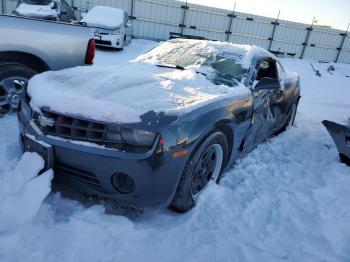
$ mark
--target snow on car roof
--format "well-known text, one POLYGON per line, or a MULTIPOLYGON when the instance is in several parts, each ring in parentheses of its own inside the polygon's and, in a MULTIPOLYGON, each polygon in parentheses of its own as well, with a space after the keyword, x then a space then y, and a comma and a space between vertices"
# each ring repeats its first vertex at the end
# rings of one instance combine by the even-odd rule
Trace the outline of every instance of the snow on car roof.
POLYGON ((124 11, 120 9, 104 6, 95 6, 87 13, 81 21, 87 23, 87 25, 99 27, 104 27, 113 29, 116 28, 120 27, 121 25, 124 21, 124 11))
POLYGON ((230 97, 243 98, 250 94, 249 89, 243 85, 239 84, 233 88, 223 85, 215 85, 204 76, 195 72, 195 70, 180 70, 165 68, 161 68, 145 63, 132 63, 108 67, 102 66, 80 67, 53 72, 48 72, 35 76, 29 81, 28 92, 31 98, 31 105, 36 111, 43 107, 47 107, 56 112, 78 116, 84 118, 117 123, 133 123, 140 122, 140 116, 150 111, 158 113, 163 112, 169 115, 180 115, 221 98, 230 97))
POLYGON ((276 59, 274 55, 266 50, 260 47, 252 45, 244 45, 236 44, 225 42, 205 40, 181 39, 174 39, 163 43, 149 52, 145 54, 138 57, 135 61, 143 61, 154 64, 158 64, 160 62, 162 55, 170 51, 175 52, 182 53, 185 51, 187 46, 189 48, 191 53, 195 53, 205 57, 214 56, 214 57, 219 54, 223 54, 227 56, 231 56, 238 60, 236 61, 241 64, 243 68, 248 69, 250 66, 254 57, 260 56, 269 57, 276 59))
POLYGON ((47 5, 34 5, 23 3, 19 5, 16 9, 16 12, 20 15, 26 16, 45 17, 51 16, 52 17, 57 17, 57 11, 53 9, 54 5, 53 1, 52 3, 51 3, 47 5))

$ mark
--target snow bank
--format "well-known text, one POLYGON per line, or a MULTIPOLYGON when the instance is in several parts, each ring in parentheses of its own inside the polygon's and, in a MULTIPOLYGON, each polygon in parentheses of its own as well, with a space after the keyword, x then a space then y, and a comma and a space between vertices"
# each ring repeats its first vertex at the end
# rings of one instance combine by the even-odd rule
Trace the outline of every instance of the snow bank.
POLYGON ((53 9, 54 5, 54 3, 53 2, 48 5, 31 5, 24 3, 20 4, 16 9, 16 11, 19 15, 33 17, 39 17, 37 18, 46 17, 57 17, 57 11, 53 9))
POLYGON ((0 232, 8 230, 13 227, 20 225, 31 220, 36 214, 43 200, 44 200, 51 190, 51 181, 53 177, 53 173, 52 170, 48 171, 37 177, 38 173, 44 168, 44 161, 37 153, 25 153, 16 167, 11 171, 9 171, 0 176, 0 232))
POLYGON ((107 67, 81 67, 55 72, 47 72, 36 76, 31 79, 28 86, 28 93, 31 97, 31 106, 38 111, 40 107, 47 106, 52 110, 62 113, 67 113, 97 120, 113 122, 121 122, 126 123, 139 122, 141 115, 150 111, 161 112, 173 115, 179 115, 214 101, 220 98, 231 97, 241 98, 251 93, 243 84, 232 88, 222 85, 215 85, 206 79, 206 77, 191 70, 182 70, 159 68, 153 65, 138 63, 130 63, 117 66, 107 67))
POLYGON ((99 27, 111 29, 115 29, 120 27, 124 22, 124 11, 120 9, 104 6, 95 6, 87 13, 81 21, 87 23, 88 26, 99 27))

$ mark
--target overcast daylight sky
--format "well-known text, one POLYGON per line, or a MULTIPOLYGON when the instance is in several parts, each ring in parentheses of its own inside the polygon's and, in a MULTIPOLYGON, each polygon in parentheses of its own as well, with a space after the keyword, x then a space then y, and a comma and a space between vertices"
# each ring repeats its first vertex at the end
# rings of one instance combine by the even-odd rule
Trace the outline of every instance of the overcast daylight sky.
POLYGON ((236 11, 271 17, 276 17, 280 8, 281 12, 280 17, 282 19, 296 21, 296 22, 311 23, 314 15, 319 25, 328 25, 338 29, 346 30, 347 26, 350 22, 350 0, 188 0, 188 2, 205 5, 232 10, 235 2, 236 2, 236 11))

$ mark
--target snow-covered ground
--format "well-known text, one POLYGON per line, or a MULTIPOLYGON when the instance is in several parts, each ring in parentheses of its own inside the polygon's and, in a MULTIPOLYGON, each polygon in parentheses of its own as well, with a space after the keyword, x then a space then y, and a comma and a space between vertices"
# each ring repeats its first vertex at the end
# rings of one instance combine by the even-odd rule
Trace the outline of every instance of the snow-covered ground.
MULTIPOLYGON (((350 168, 339 162, 337 151, 330 137, 319 121, 326 119, 347 123, 350 114, 350 79, 345 76, 350 74, 350 65, 335 65, 336 72, 332 75, 326 71, 329 64, 313 63, 323 76, 318 78, 311 69, 310 61, 283 59, 282 63, 287 67, 300 73, 302 84, 302 98, 297 116, 297 126, 261 145, 246 157, 239 160, 233 169, 226 173, 221 185, 212 184, 201 196, 197 207, 185 214, 177 214, 165 209, 151 209, 136 217, 129 217, 105 214, 102 204, 88 208, 75 201, 62 198, 58 193, 52 194, 42 203, 38 212, 31 220, 19 218, 29 216, 28 206, 35 208, 40 199, 37 195, 29 195, 31 202, 16 201, 13 186, 20 175, 30 180, 42 163, 33 155, 27 155, 19 164, 20 152, 17 142, 18 131, 15 116, 10 116, 0 119, 0 215, 6 200, 15 199, 17 212, 10 221, 9 216, 0 216, 0 261, 190 261, 350 261, 350 168), (28 164, 28 174, 23 174, 23 165, 28 164), (32 157, 31 166, 27 163, 32 157), (4 228, 5 222, 11 225, 4 228)), ((114 65, 135 57, 153 46, 153 41, 136 40, 122 52, 98 51, 96 65, 114 65)), ((38 189, 36 193, 45 193, 45 187, 38 189)), ((47 180, 39 185, 47 185, 47 180)))

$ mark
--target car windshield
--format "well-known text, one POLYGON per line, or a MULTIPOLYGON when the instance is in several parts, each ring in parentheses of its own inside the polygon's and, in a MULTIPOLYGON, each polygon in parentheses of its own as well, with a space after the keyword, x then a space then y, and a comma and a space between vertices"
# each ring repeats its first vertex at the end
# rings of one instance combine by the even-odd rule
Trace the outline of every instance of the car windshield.
POLYGON ((22 0, 21 3, 23 3, 31 5, 48 5, 52 3, 54 1, 52 0, 22 0))
POLYGON ((183 69, 194 68, 199 73, 206 75, 209 80, 216 84, 224 84, 229 86, 233 86, 242 81, 243 78, 247 70, 243 68, 240 62, 242 55, 226 50, 221 52, 217 50, 213 51, 210 46, 206 46, 204 41, 193 41, 179 40, 181 41, 172 40, 162 44, 153 49, 141 57, 140 61, 151 63, 161 66, 173 67, 179 69, 183 69))

